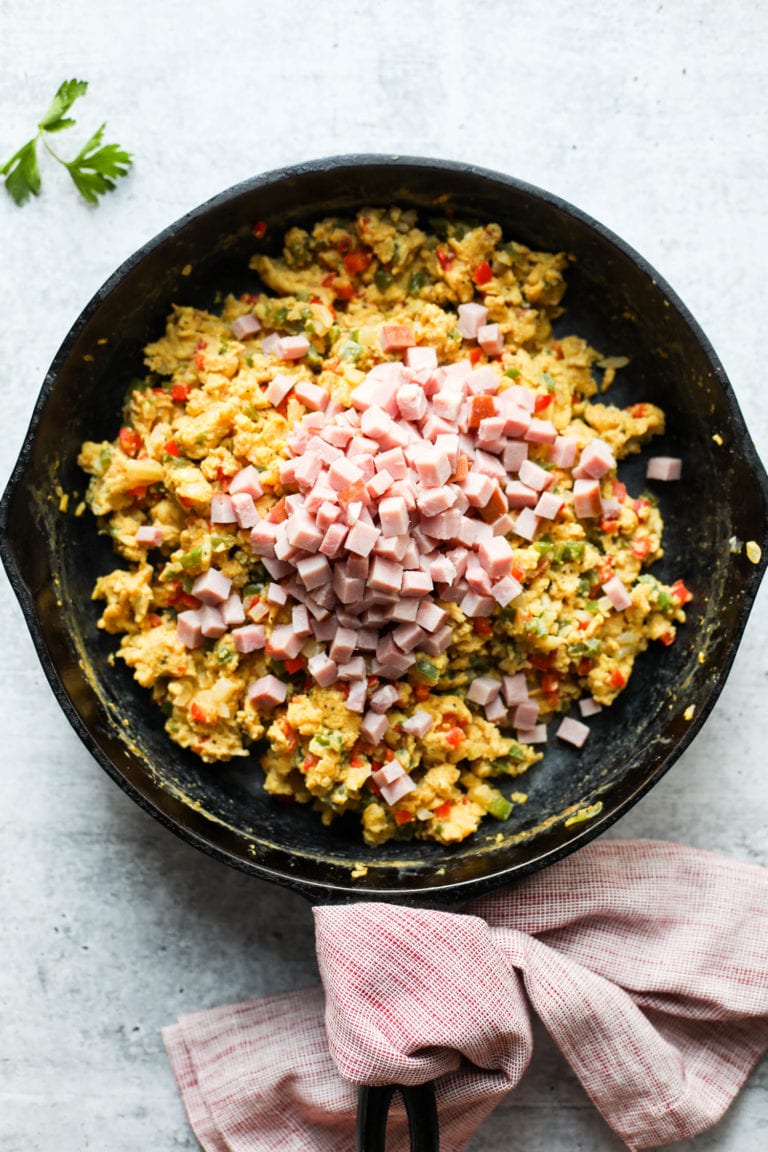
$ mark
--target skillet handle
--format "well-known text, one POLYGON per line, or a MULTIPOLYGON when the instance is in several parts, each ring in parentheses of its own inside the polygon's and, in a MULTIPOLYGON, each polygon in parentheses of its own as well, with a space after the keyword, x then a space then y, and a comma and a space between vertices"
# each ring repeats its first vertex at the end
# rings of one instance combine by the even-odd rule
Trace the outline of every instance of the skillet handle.
POLYGON ((356 1152, 385 1152, 387 1119, 390 1105, 394 1093, 399 1090, 403 1097, 407 1113, 411 1152, 439 1152, 439 1128, 433 1081, 419 1086, 389 1085, 385 1086, 361 1086, 359 1090, 357 1119, 356 1152))

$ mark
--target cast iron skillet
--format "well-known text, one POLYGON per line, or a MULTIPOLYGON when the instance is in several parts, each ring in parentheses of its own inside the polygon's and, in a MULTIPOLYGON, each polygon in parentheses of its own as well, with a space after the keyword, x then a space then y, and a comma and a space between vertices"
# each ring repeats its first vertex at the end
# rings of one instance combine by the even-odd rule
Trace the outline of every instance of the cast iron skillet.
MULTIPOLYGON (((175 833, 229 865, 298 890, 314 902, 369 898, 455 905, 564 856, 605 830, 666 772, 699 730, 723 686, 762 576, 768 552, 768 478, 756 455, 727 378, 708 341, 679 299, 646 262, 609 231, 558 198, 510 177, 464 165, 416 158, 357 156, 322 160, 266 174, 233 188, 182 218, 129 259, 99 291, 77 320, 46 376, 21 453, 0 507, 1 553, 53 691, 84 743, 119 786, 175 833), (392 203, 417 207, 426 219, 448 212, 501 223, 507 238, 575 255, 559 331, 583 335, 606 354, 631 358, 610 397, 614 402, 657 401, 668 413, 667 433, 652 451, 685 458, 683 483, 657 487, 666 524, 665 557, 654 569, 664 579, 682 578, 695 593, 686 624, 669 650, 656 645, 639 659, 629 688, 616 705, 591 722, 592 736, 582 753, 554 743, 523 782, 530 799, 504 824, 495 823, 458 847, 394 842, 373 850, 362 845, 353 820, 342 819, 325 829, 307 807, 280 805, 264 793, 256 760, 209 767, 168 741, 162 716, 122 664, 108 662, 116 641, 96 629, 98 610, 89 599, 95 578, 116 565, 106 537, 97 538, 92 517, 59 514, 57 489, 81 494, 86 483, 75 462, 82 439, 114 438, 125 388, 142 372, 142 347, 158 335, 173 302, 214 306, 217 293, 258 288, 247 258, 258 249, 278 251, 284 230, 327 214, 392 203), (755 565, 728 542, 758 541, 765 559, 755 565), (587 822, 566 824, 567 816, 599 799, 603 809, 587 822), (263 220, 269 227, 264 241, 254 239, 253 224, 263 220), (360 862, 368 871, 352 877, 360 862)), ((385 1095, 362 1101, 369 1148, 382 1147, 385 1095)), ((631 493, 643 490, 645 453, 621 468, 631 493)), ((429 1124, 412 1138, 425 1149, 432 1138, 429 1124)))

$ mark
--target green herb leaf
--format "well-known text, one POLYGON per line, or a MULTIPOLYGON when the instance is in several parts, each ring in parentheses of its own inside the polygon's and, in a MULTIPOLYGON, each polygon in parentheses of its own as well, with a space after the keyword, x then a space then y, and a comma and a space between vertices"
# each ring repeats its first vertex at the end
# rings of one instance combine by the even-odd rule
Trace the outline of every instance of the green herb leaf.
POLYGON ((22 206, 32 195, 39 196, 41 182, 36 153, 36 138, 23 146, 7 163, 0 171, 0 175, 5 178, 5 187, 17 205, 22 206))
POLYGON ((106 124, 102 124, 72 161, 66 164, 67 170, 81 194, 89 203, 96 204, 99 196, 115 187, 115 179, 126 175, 132 162, 131 156, 115 144, 100 146, 106 124))
POLYGON ((76 124, 73 118, 65 118, 64 113, 68 111, 79 97, 85 94, 88 87, 88 82, 72 79, 61 84, 50 106, 38 125, 40 130, 48 132, 56 132, 76 124))
POLYGON ((73 118, 65 115, 77 99, 85 94, 88 88, 88 82, 72 79, 61 84, 51 104, 38 124, 37 135, 16 152, 0 169, 0 178, 4 180, 6 189, 17 205, 22 206, 33 195, 40 194, 41 180, 36 151, 38 141, 42 141, 52 158, 67 169, 74 183, 86 201, 97 204, 99 196, 114 188, 116 179, 127 174, 132 161, 131 155, 115 144, 103 144, 104 124, 95 132, 73 160, 67 161, 57 154, 47 141, 50 135, 71 127, 76 123, 73 118))

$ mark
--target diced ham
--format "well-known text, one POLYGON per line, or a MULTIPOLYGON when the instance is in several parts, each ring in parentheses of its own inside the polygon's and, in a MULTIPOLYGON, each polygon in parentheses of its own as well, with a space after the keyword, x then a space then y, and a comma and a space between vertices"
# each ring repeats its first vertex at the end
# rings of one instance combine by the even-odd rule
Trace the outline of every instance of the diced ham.
POLYGON ((264 394, 269 403, 275 407, 279 406, 293 388, 296 382, 296 378, 288 375, 279 373, 275 375, 267 385, 264 394))
POLYGON ((200 630, 207 639, 212 639, 216 642, 227 630, 227 625, 223 619, 220 609, 215 607, 211 604, 205 604, 198 610, 200 617, 200 630))
POLYGON ((308 659, 307 668, 309 673, 319 686, 324 688, 329 687, 336 682, 337 676, 337 664, 325 653, 319 652, 308 659))
POLYGON ((291 625, 276 625, 268 638, 266 648, 268 655, 281 660, 292 659, 298 655, 304 643, 304 639, 296 634, 291 625))
POLYGON ((238 471, 232 479, 229 486, 229 495, 232 497, 240 493, 248 493, 253 499, 257 499, 263 495, 263 490, 257 469, 251 465, 249 465, 238 471))
POLYGON ((592 697, 584 697, 578 701, 579 710, 582 717, 587 718, 597 714, 602 711, 602 706, 592 697))
POLYGON ((255 506, 253 497, 248 492, 241 492, 231 496, 232 505, 239 527, 245 529, 251 529, 260 523, 260 518, 255 506))
POLYGON ((425 572, 412 570, 403 572, 401 590, 403 597, 421 597, 426 596, 433 590, 433 581, 430 575, 425 572))
POLYGON ((470 684, 467 694, 467 699, 482 706, 487 704, 498 696, 501 688, 501 681, 491 676, 481 676, 473 679, 470 684))
POLYGON ((575 438, 558 435, 555 440, 550 451, 549 460, 552 464, 559 468, 568 469, 572 467, 575 461, 578 448, 578 444, 575 438))
POLYGON ((557 431, 555 427, 549 420, 533 418, 530 421, 528 429, 524 435, 526 441, 533 443, 553 445, 557 438, 557 431))
POLYGON ((543 492, 540 497, 534 509, 534 511, 537 516, 549 519, 555 519, 564 505, 564 499, 550 492, 543 492))
POLYGON ((323 534, 308 514, 301 510, 291 516, 287 522, 286 538, 291 547, 307 551, 317 551, 323 539, 323 534))
POLYGON ((512 675, 505 675, 502 679, 502 689, 506 705, 511 708, 523 703, 527 701, 529 697, 525 673, 521 672, 512 675))
POLYGON ((474 370, 469 376, 467 381, 470 392, 476 395, 493 395, 498 391, 500 380, 496 372, 488 365, 484 365, 474 370))
POLYGON ((513 551, 509 544, 503 536, 494 536, 490 541, 480 541, 477 552, 480 562, 492 581, 500 580, 510 574, 513 560, 513 551))
POLYGON ((153 548, 157 548, 162 544, 164 535, 162 527, 146 525, 142 525, 137 530, 135 536, 135 544, 153 548))
POLYGON ((507 710, 500 695, 488 703, 484 708, 486 718, 489 722, 498 724, 506 721, 508 715, 507 710))
POLYGON ((210 515, 212 523, 221 524, 236 523, 237 519, 230 496, 222 493, 212 495, 211 504, 210 515))
POLYGON ((417 739, 421 739, 430 731, 434 724, 434 717, 429 713, 420 709, 416 709, 410 716, 400 723, 401 728, 406 732, 416 737, 417 739))
POLYGON ((225 624, 229 627, 244 623, 245 619, 245 613, 242 599, 238 593, 231 593, 225 601, 220 606, 220 610, 225 624))
POLYGON ((380 333, 380 343, 383 352, 404 351, 415 344, 413 329, 408 325, 390 324, 382 326, 380 333))
POLYGON ((594 438, 582 450, 577 468, 574 473, 578 479, 583 478, 599 479, 607 472, 616 467, 616 461, 607 443, 599 438, 594 438))
POLYGON ((521 743, 528 744, 547 743, 547 730, 545 724, 538 724, 529 729, 524 729, 518 728, 516 732, 517 739, 521 743))
POLYGON ((264 648, 266 643, 265 626, 252 623, 232 630, 232 636, 236 651, 241 654, 247 654, 264 648))
POLYGON ((510 509, 530 508, 535 507, 539 498, 539 493, 534 489, 525 484, 521 481, 510 481, 507 485, 505 491, 510 509))
POLYGON ((574 480, 573 495, 573 505, 576 516, 581 519, 601 517, 602 511, 600 486, 598 480, 582 479, 574 480))
POLYGON ((363 712, 365 705, 367 690, 366 680, 361 680, 350 683, 346 704, 348 710, 359 713, 363 712))
POLYGON ((261 325, 258 319, 250 312, 236 318, 231 324, 230 328, 232 335, 236 340, 241 341, 254 335, 261 330, 261 325))
POLYGON ((438 368, 438 363, 436 350, 430 346, 417 346, 411 345, 406 348, 405 357, 405 363, 407 367, 415 371, 432 370, 438 368))
POLYGON ((372 745, 377 745, 381 742, 389 727, 389 723, 385 714, 370 711, 365 714, 360 726, 360 735, 372 745))
POLYGON ((406 774, 401 761, 395 757, 371 773, 371 778, 376 785, 380 788, 384 786, 389 785, 406 774))
POLYGON ((409 775, 405 774, 396 779, 393 783, 382 786, 380 790, 383 798, 388 804, 393 805, 399 800, 409 793, 414 790, 416 786, 409 775))
POLYGON ((602 590, 616 610, 622 611, 631 606, 632 600, 626 588, 621 580, 619 576, 614 576, 602 585, 602 590))
POLYGON ((679 458, 667 457, 658 456, 649 458, 646 470, 646 478, 661 481, 672 481, 681 479, 682 469, 682 460, 679 458))
POLYGON ((310 346, 308 338, 302 334, 297 335, 288 335, 280 338, 280 345, 278 353, 280 357, 285 360, 295 360, 303 358, 309 350, 310 346))
POLYGON ((512 575, 508 575, 492 584, 491 594, 496 602, 503 608, 513 601, 522 591, 522 586, 512 575))
POLYGON ((209 568, 206 572, 197 577, 192 586, 190 593, 205 604, 218 605, 225 602, 230 593, 232 581, 216 568, 209 568))
POLYGON ((588 726, 573 718, 565 716, 555 734, 560 739, 581 748, 590 734, 590 730, 588 726))
POLYGON ((514 532, 524 539, 531 541, 534 539, 539 523, 539 517, 529 508, 523 508, 519 513, 515 522, 514 532))
POLYGON ((251 548, 254 554, 264 557, 273 557, 278 525, 267 521, 260 521, 251 531, 251 548))
POLYGON ((263 355, 268 355, 281 356, 281 341, 278 333, 273 332, 263 339, 261 345, 263 355))
POLYGON ((477 337, 478 343, 485 353, 489 356, 499 356, 503 352, 504 344, 504 340, 498 323, 480 325, 477 331, 477 337))
POLYGON ((528 487, 533 489, 539 493, 550 487, 554 481, 554 477, 545 469, 530 459, 525 459, 521 464, 519 471, 519 480, 528 487))
POLYGON ((459 606, 466 616, 474 618, 475 617, 489 616, 495 605, 495 601, 490 597, 486 597, 470 589, 462 599, 459 606))
POLYGON ((176 635, 178 639, 186 648, 193 649, 199 647, 202 643, 201 619, 199 610, 188 610, 178 614, 176 624, 176 635))
POLYGON ((516 728, 528 730, 535 726, 539 713, 539 705, 534 701, 527 699, 515 707, 513 718, 513 723, 516 728))
MULTIPOLYGON (((529 412, 521 406, 513 405, 507 405, 503 411, 504 425, 504 432, 506 436, 514 438, 525 437, 531 425, 532 421, 529 412)), ((518 468, 520 462, 527 457, 527 445, 524 454, 520 455, 521 448, 516 449, 519 456, 518 468)), ((505 456, 505 467, 507 467, 505 456)))
POLYGON ((461 336, 465 339, 473 340, 477 339, 480 328, 487 323, 488 310, 486 306, 473 302, 458 305, 458 321, 457 326, 461 336))
POLYGON ((287 695, 287 684, 271 674, 269 674, 249 683, 246 694, 248 701, 258 707, 271 709, 284 702, 287 695))
POLYGON ((392 685, 385 685, 377 690, 371 697, 369 701, 369 705, 371 710, 376 713, 384 713, 395 704, 399 702, 399 692, 397 688, 392 685))

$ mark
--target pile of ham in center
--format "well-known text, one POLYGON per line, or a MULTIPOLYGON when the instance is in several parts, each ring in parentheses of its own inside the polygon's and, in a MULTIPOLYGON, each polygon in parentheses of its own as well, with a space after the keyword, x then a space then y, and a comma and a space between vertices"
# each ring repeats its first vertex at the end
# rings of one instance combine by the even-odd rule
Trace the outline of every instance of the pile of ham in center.
MULTIPOLYGON (((500 392, 501 376, 494 366, 473 367, 469 359, 439 367, 434 348, 414 345, 413 332, 405 325, 385 325, 380 334, 384 353, 403 353, 403 359, 379 363, 351 393, 352 408, 343 408, 319 386, 279 372, 267 386, 266 397, 277 406, 291 390, 308 411, 287 438, 291 456, 280 467, 280 484, 291 492, 261 518, 254 502, 263 494, 257 470, 246 466, 233 480, 228 493, 213 496, 210 520, 250 530, 252 548, 272 577, 265 599, 245 610, 224 575, 214 568, 199 577, 191 591, 204 603, 201 611, 179 614, 179 637, 190 647, 230 629, 238 652, 262 649, 279 661, 293 661, 313 639, 306 670, 322 687, 347 682, 349 710, 364 711, 368 676, 396 682, 416 663, 417 657, 443 654, 453 640, 448 614, 440 602, 456 602, 467 617, 489 616, 496 605, 506 606, 523 591, 512 571, 514 554, 507 534, 531 541, 541 521, 556 519, 567 497, 552 493, 555 472, 528 458, 529 444, 548 445, 547 465, 573 470, 573 510, 579 518, 612 515, 600 493, 599 478, 616 464, 607 445, 595 438, 583 450, 575 468, 578 443, 535 414, 536 392, 514 384, 500 392), (290 607, 290 621, 265 629, 270 604, 290 607)), ((473 304, 460 307, 462 335, 478 340, 491 355, 502 352, 498 325, 486 324, 483 307, 473 304)), ((248 698, 263 708, 285 700, 286 684, 270 674, 249 685, 248 698)), ((397 701, 397 690, 391 685, 379 690, 393 694, 386 707, 397 701)), ((626 593, 619 580, 615 607, 626 593)))

